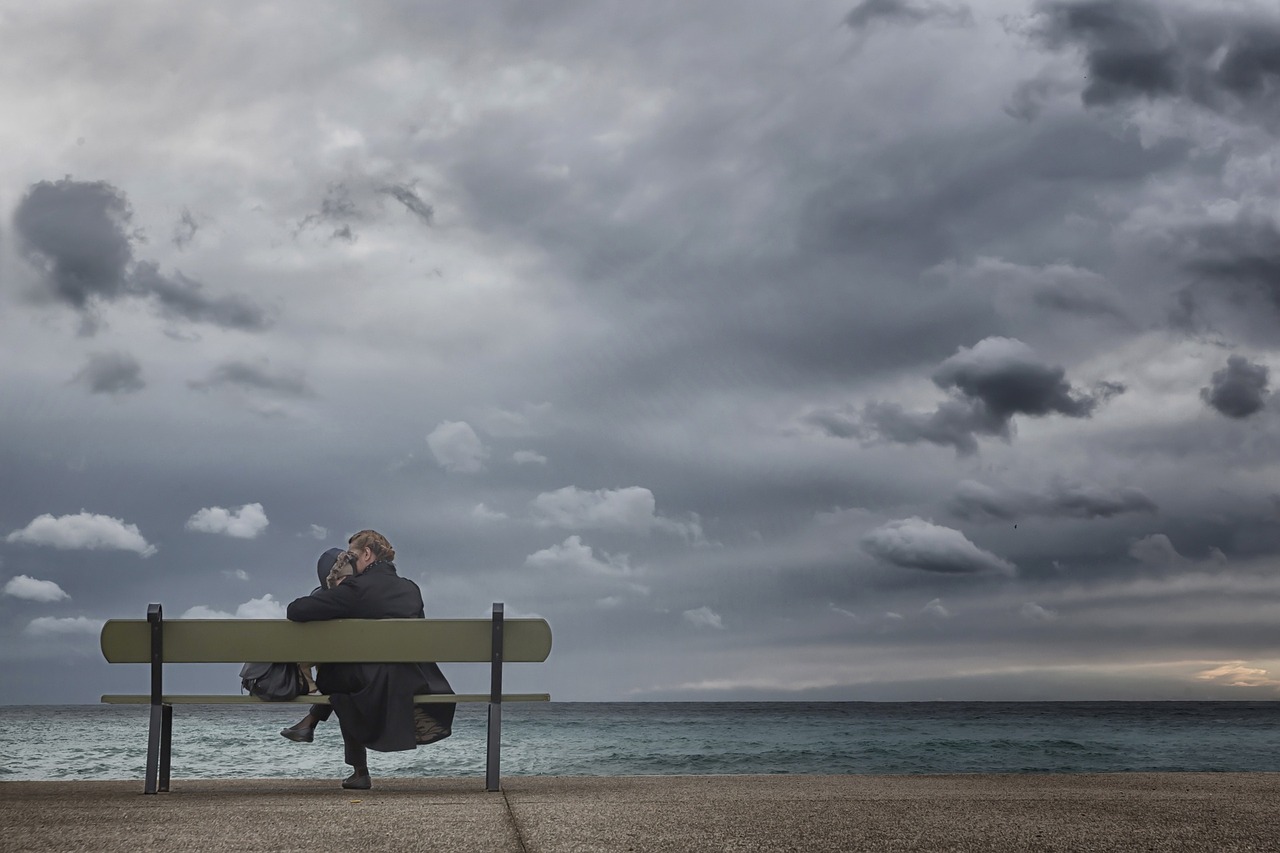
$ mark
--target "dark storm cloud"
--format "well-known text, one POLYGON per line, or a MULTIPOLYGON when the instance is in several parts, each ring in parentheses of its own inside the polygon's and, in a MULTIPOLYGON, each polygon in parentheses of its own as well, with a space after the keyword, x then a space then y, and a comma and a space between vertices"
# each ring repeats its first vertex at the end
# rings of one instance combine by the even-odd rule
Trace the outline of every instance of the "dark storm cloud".
POLYGON ((210 297, 202 293, 203 285, 177 271, 172 278, 162 275, 154 263, 143 261, 136 264, 130 286, 132 292, 154 298, 165 316, 196 322, 203 322, 226 328, 257 332, 268 327, 270 322, 263 308, 238 296, 210 297))
POLYGON ((94 327, 93 310, 97 305, 132 297, 154 300, 161 313, 167 317, 257 332, 270 324, 264 310, 242 297, 210 297, 202 294, 202 285, 177 271, 172 278, 162 274, 155 262, 134 260, 132 241, 136 236, 127 230, 133 215, 125 194, 106 182, 79 182, 67 178, 55 183, 43 182, 34 184, 15 209, 14 224, 25 257, 43 273, 43 281, 53 297, 80 312, 90 332, 94 327))
MULTIPOLYGON (((1136 130, 1104 126, 1089 114, 1032 123, 979 121, 953 132, 932 126, 904 132, 899 115, 887 111, 882 144, 866 136, 858 86, 846 83, 871 67, 847 76, 800 60, 784 75, 757 68, 764 56, 737 55, 732 45, 719 43, 695 63, 626 65, 627 53, 613 71, 637 92, 673 92, 649 120, 626 129, 617 145, 595 142, 610 136, 615 107, 585 98, 566 104, 567 115, 520 109, 491 110, 450 138, 448 150, 423 144, 418 156, 448 161, 457 218, 482 232, 527 245, 595 310, 630 313, 624 358, 593 362, 600 386, 637 396, 666 382, 673 369, 704 374, 709 382, 751 371, 757 383, 781 385, 818 376, 857 376, 909 364, 937 363, 961 343, 1012 332, 986 295, 913 287, 912 276, 935 264, 984 252, 1029 260, 1062 257, 1073 251, 1063 219, 1110 221, 1116 215, 1098 202, 1186 162, 1187 144, 1176 141, 1145 143, 1136 130), (743 134, 743 104, 754 104, 758 121, 743 134), (700 168, 709 158, 722 158, 723 168, 700 168)), ((1063 310, 1101 314, 1109 309, 1065 294, 1045 295, 1063 310)), ((582 68, 582 56, 559 56, 568 68, 582 68)))
POLYGON ((125 394, 138 392, 146 386, 141 374, 141 366, 135 358, 127 353, 119 352, 106 352, 92 355, 87 363, 71 381, 86 386, 91 393, 125 394))
POLYGON ((1107 489, 1057 483, 1040 492, 1006 488, 996 488, 967 479, 959 484, 950 502, 949 509, 960 518, 975 520, 1015 520, 1027 517, 1066 518, 1107 518, 1128 513, 1157 512, 1158 506, 1148 495, 1136 488, 1107 489))
POLYGON ((805 421, 836 437, 869 437, 875 435, 894 442, 909 444, 924 442, 953 447, 962 456, 976 452, 978 435, 996 436, 1007 439, 1012 437, 1012 418, 1016 415, 1039 417, 1057 414, 1073 418, 1090 418, 1099 405, 1125 389, 1117 383, 1102 383, 1091 393, 1080 393, 1067 382, 1064 368, 1046 365, 1021 341, 1005 338, 987 338, 971 348, 964 348, 942 363, 932 377, 934 384, 953 395, 930 413, 912 413, 893 403, 873 402, 864 406, 860 417, 851 411, 818 411, 806 416, 805 421))
POLYGON ((1266 365, 1252 363, 1242 356, 1233 355, 1228 358, 1227 367, 1215 372, 1212 377, 1211 384, 1201 390, 1201 397, 1210 406, 1227 417, 1241 419, 1256 413, 1264 407, 1268 392, 1269 370, 1266 365))
POLYGON ((1146 145, 1134 129, 1117 130, 1090 120, 1075 117, 1026 125, 967 140, 921 137, 881 150, 849 177, 843 176, 844 166, 832 165, 834 178, 803 201, 800 237, 807 251, 838 254, 864 253, 882 260, 902 258, 916 268, 942 263, 992 241, 1002 241, 1050 223, 1058 227, 1063 213, 1089 204, 1099 189, 1138 182, 1186 162, 1188 143, 1169 139, 1146 145))
POLYGON ((1183 232, 1190 242, 1185 252, 1184 267, 1190 272, 1204 279, 1254 291, 1268 300, 1280 310, 1280 231, 1272 218, 1253 215, 1242 215, 1231 221, 1205 224, 1183 232))
POLYGON ((931 20, 958 25, 969 25, 974 21, 968 7, 924 0, 913 2, 906 0, 864 0, 844 17, 846 24, 855 29, 864 28, 871 24, 881 22, 904 24, 916 24, 931 20))
POLYGON ((1017 340, 1005 338, 989 338, 969 349, 963 349, 943 363, 931 378, 942 389, 954 389, 964 396, 976 402, 995 419, 1006 422, 1016 413, 1036 417, 1056 413, 1075 418, 1089 417, 1100 401, 1100 397, 1075 393, 1065 378, 1065 369, 1041 364, 1029 347, 1017 340))
POLYGON ((878 435, 889 441, 905 444, 925 442, 952 447, 961 455, 968 455, 978 452, 977 435, 1010 437, 1009 422, 992 417, 990 412, 974 401, 949 400, 944 402, 932 413, 907 412, 896 403, 874 402, 865 406, 862 414, 863 434, 878 435))
POLYGON ((132 210, 124 194, 106 182, 79 182, 67 178, 57 182, 41 181, 30 188, 15 210, 13 222, 24 256, 44 273, 44 281, 54 297, 83 312, 94 299, 112 300, 124 294, 128 287, 128 270, 133 257, 128 229, 132 216, 132 210))
POLYGON ((429 225, 433 223, 434 211, 432 206, 423 201, 411 186, 396 184, 380 187, 379 192, 391 196, 401 203, 407 210, 418 218, 425 224, 429 225))
POLYGON ((230 385, 274 395, 295 398, 307 398, 315 396, 315 392, 301 376, 290 374, 273 372, 263 366, 241 361, 230 361, 217 366, 206 379, 189 381, 187 385, 194 390, 204 391, 219 387, 230 385))
POLYGON ((1184 97, 1218 112, 1235 113, 1240 106, 1265 108, 1255 114, 1274 125, 1277 121, 1273 108, 1280 103, 1280 18, 1262 12, 1222 9, 1208 13, 1178 4, 1159 4, 1142 0, 1052 0, 1040 3, 1038 38, 1051 48, 1076 47, 1082 49, 1088 73, 1082 99, 1089 105, 1105 105, 1138 98, 1184 97))

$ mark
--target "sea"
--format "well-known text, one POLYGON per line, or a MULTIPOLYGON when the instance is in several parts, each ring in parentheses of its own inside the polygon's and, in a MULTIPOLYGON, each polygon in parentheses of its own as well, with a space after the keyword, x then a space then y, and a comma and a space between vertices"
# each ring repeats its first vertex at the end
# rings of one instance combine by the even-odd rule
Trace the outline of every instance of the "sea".
MULTIPOLYGON (((906 774, 1280 771, 1280 702, 864 702, 568 703, 506 704, 503 711, 502 768, 503 776, 605 776, 719 774, 906 774)), ((0 780, 141 780, 144 771, 149 709, 145 706, 64 705, 60 706, 0 706, 0 780)), ((320 725, 313 744, 296 744, 281 737, 278 730, 299 720, 305 706, 264 704, 260 706, 176 706, 174 714, 172 769, 173 778, 338 778, 346 775, 337 720, 320 725)), ((411 751, 370 754, 371 771, 377 776, 484 776, 486 705, 459 705, 452 738, 411 751)))

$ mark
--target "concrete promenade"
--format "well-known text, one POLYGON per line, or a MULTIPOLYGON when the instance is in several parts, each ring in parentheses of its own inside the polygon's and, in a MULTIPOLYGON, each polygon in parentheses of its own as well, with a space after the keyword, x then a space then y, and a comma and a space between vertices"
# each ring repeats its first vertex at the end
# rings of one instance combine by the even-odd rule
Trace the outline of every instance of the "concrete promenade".
POLYGON ((1280 851, 1280 774, 1132 774, 1094 775, 547 777, 511 777, 500 794, 484 793, 482 779, 376 779, 372 792, 343 792, 335 780, 174 780, 172 793, 144 797, 140 782, 0 782, 0 851, 339 851, 343 850, 476 851, 982 851, 1280 851))

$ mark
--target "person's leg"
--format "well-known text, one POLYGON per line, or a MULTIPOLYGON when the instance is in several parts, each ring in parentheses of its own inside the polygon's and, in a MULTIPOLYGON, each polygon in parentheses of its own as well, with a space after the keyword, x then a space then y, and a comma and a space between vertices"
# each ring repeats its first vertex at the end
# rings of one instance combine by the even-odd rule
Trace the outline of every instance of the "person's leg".
POLYGON ((312 664, 308 663, 299 663, 298 666, 308 694, 318 694, 320 691, 312 675, 312 664))
POLYGON ((332 712, 331 706, 323 704, 313 704, 306 715, 295 725, 281 730, 280 734, 284 737, 295 742, 310 743, 314 741, 314 729, 317 724, 328 719, 332 712))
POLYGON ((348 739, 344 734, 344 761, 353 768, 353 773, 341 783, 344 789, 352 789, 365 790, 371 788, 371 780, 367 764, 367 749, 361 744, 348 739))

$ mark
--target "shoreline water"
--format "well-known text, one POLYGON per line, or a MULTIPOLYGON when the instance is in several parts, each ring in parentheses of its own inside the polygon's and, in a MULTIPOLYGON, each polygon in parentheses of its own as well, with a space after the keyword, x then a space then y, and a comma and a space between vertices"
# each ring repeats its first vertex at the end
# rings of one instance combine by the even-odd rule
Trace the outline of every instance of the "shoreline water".
MULTIPOLYGON (((1280 771, 1280 704, 1251 702, 1104 703, 563 703, 512 705, 504 709, 503 776, 609 776, 1005 773, 1051 773, 1280 771)), ((0 780, 100 780, 141 778, 146 749, 146 706, 0 706, 0 780)), ((292 744, 277 733, 304 713, 299 705, 186 706, 175 709, 173 774, 196 778, 329 778, 343 771, 340 736, 334 723, 319 728, 313 745, 292 744)), ((461 705, 451 739, 410 752, 372 755, 374 772, 390 777, 468 777, 484 764, 485 707, 461 705)))

